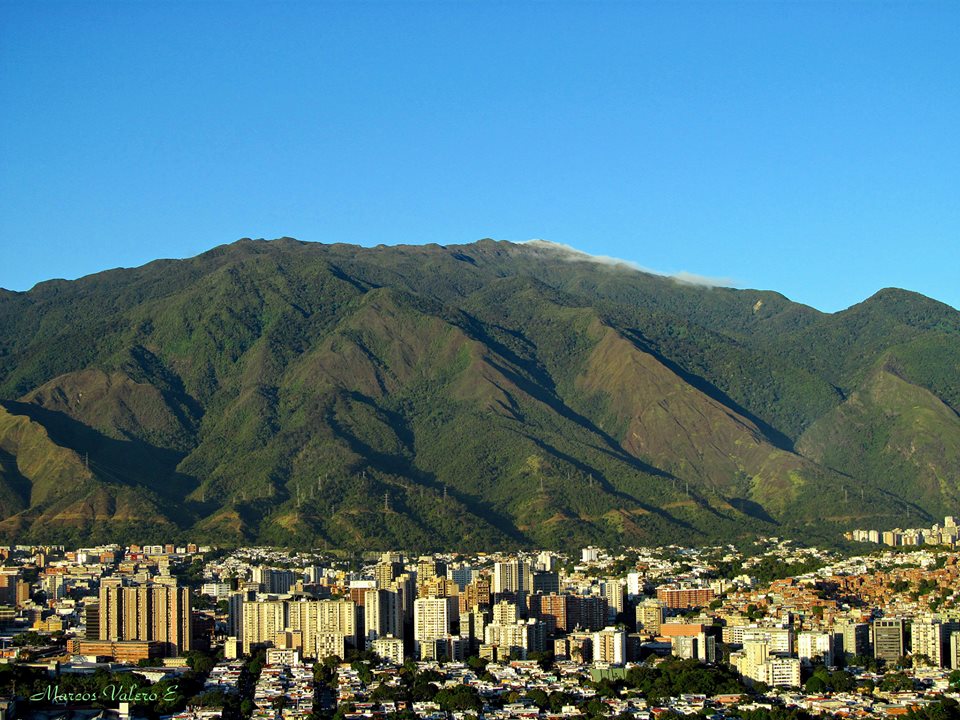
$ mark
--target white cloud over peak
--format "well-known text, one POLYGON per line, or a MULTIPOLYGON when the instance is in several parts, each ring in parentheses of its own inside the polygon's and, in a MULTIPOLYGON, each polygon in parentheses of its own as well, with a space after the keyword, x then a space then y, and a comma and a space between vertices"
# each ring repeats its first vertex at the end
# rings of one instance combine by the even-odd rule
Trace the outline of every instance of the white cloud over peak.
POLYGON ((670 273, 659 271, 644 267, 634 262, 618 258, 587 253, 571 246, 542 239, 533 239, 519 243, 527 246, 531 246, 549 253, 571 262, 587 262, 669 278, 679 283, 707 287, 734 287, 733 279, 709 277, 684 271, 670 273))

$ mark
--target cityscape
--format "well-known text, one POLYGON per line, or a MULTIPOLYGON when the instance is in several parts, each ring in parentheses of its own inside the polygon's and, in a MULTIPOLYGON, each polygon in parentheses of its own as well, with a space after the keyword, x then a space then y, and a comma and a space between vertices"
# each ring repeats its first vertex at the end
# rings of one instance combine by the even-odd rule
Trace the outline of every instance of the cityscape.
POLYGON ((820 0, 0 0, 0 720, 960 720, 960 1, 820 0))
MULTIPOLYGON (((844 551, 813 548, 779 538, 762 538, 745 545, 639 547, 614 550, 586 546, 577 556, 558 552, 406 554, 400 551, 340 553, 260 547, 219 548, 200 545, 15 546, 4 552, 0 596, 3 639, 0 689, 2 717, 233 718, 491 718, 614 717, 644 719, 693 714, 712 718, 791 717, 942 717, 960 695, 960 550, 953 544, 873 549, 862 543, 844 551)), ((941 527, 956 527, 948 516, 941 527)))

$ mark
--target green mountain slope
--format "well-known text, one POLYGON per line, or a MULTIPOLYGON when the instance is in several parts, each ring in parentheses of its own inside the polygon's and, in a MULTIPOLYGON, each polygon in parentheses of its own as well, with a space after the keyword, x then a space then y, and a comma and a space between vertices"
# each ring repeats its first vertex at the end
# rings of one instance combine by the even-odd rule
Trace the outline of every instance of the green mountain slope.
POLYGON ((586 260, 557 246, 486 241, 461 246, 356 247, 283 241, 243 241, 191 258, 39 285, 28 293, 0 293, 0 432, 0 532, 11 538, 54 539, 96 533, 143 539, 143 535, 374 547, 493 547, 700 540, 765 533, 828 533, 857 524, 885 527, 923 521, 957 505, 960 320, 957 311, 916 294, 887 290, 843 313, 825 315, 770 292, 702 287, 586 260))
POLYGON ((918 506, 935 516, 954 512, 960 500, 960 416, 929 391, 907 382, 885 366, 876 371, 840 406, 815 423, 801 438, 798 448, 811 459, 911 500, 918 506))

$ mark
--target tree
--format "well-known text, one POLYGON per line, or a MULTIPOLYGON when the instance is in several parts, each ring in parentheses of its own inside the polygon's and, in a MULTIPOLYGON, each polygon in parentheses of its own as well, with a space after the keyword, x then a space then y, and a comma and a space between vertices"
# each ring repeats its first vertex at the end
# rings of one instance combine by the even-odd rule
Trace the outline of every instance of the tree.
POLYGON ((436 693, 433 699, 440 705, 441 709, 450 712, 474 710, 479 712, 483 707, 483 702, 480 698, 476 689, 467 685, 458 685, 452 688, 446 688, 436 693))
POLYGON ((826 692, 827 688, 827 682, 819 675, 815 674, 807 680, 804 686, 805 690, 808 692, 817 694, 826 692))
POLYGON ((843 670, 837 670, 830 674, 829 683, 834 692, 848 692, 856 689, 856 681, 853 675, 843 670))
POLYGON ((546 692, 538 688, 527 691, 526 698, 534 702, 540 710, 544 710, 550 707, 550 697, 546 692))
POLYGON ((885 691, 899 692, 913 690, 914 686, 914 680, 901 672, 887 674, 880 683, 880 690, 885 691))
POLYGON ((960 669, 956 669, 950 674, 948 679, 949 687, 954 690, 960 690, 960 669))

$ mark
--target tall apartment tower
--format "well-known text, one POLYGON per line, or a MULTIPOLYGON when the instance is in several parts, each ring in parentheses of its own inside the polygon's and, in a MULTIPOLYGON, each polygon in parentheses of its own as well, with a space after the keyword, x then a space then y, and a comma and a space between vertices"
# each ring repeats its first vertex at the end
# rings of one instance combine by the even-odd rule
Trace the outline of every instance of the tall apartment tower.
POLYGON ((626 632, 613 627, 608 627, 593 633, 593 658, 595 663, 607 663, 617 665, 623 665, 626 661, 626 632))
POLYGON ((421 657, 423 648, 430 643, 448 636, 452 617, 451 605, 451 598, 418 598, 414 603, 414 642, 416 657, 421 657))
POLYGON ((90 640, 100 640, 100 620, 99 603, 88 603, 84 608, 85 630, 85 639, 90 640))
POLYGON ((558 572, 552 571, 538 570, 531 573, 531 585, 530 592, 533 594, 540 593, 544 595, 555 594, 560 594, 560 584, 558 572))
POLYGON ((192 649, 191 600, 189 588, 177 586, 175 579, 159 579, 155 582, 126 585, 118 578, 107 578, 101 581, 99 609, 99 640, 120 641, 128 640, 155 641, 163 643, 166 654, 172 656, 182 655, 192 649))
POLYGON ((388 588, 393 582, 397 578, 404 572, 404 566, 402 561, 394 559, 394 554, 388 553, 384 553, 379 562, 375 565, 374 574, 378 588, 388 588))
POLYGON ((604 585, 604 595, 607 600, 610 613, 615 616, 623 611, 625 606, 625 588, 618 578, 608 578, 604 585))
POLYGON ((645 633, 656 635, 660 634, 660 628, 664 618, 664 610, 662 605, 657 599, 649 599, 639 603, 636 607, 636 621, 638 630, 642 629, 645 633))
POLYGON ((841 639, 842 649, 845 654, 852 656, 865 656, 869 654, 870 648, 869 632, 870 628, 867 623, 849 622, 836 625, 836 633, 841 639))
POLYGON ((169 653, 173 655, 182 655, 192 649, 192 605, 189 587, 179 587, 174 578, 164 582, 159 581, 150 588, 150 608, 152 628, 150 639, 165 643, 169 653))
POLYGON ((518 560, 495 563, 494 570, 492 588, 493 593, 497 594, 529 592, 532 583, 530 567, 528 563, 518 560))
POLYGON ((904 630, 904 620, 899 619, 878 619, 873 623, 874 641, 874 657, 885 660, 889 663, 894 663, 905 655, 904 630))
POLYGON ((100 585, 100 601, 98 606, 99 616, 99 640, 122 641, 124 627, 122 610, 123 586, 120 578, 103 578, 100 585))
POLYGON ((317 656, 317 641, 319 629, 320 601, 286 601, 286 623, 285 628, 294 633, 299 632, 301 637, 303 657, 312 658, 317 656))
POLYGON ((949 634, 947 626, 938 618, 930 617, 923 617, 914 619, 911 630, 911 652, 915 659, 924 655, 933 667, 946 667, 950 659, 949 644, 949 634))
POLYGON ((511 625, 516 623, 519 618, 516 604, 505 601, 500 601, 493 606, 492 611, 492 622, 501 625, 511 625))
POLYGON ((460 610, 461 614, 470 612, 477 608, 481 610, 485 610, 489 608, 491 603, 491 583, 489 577, 483 576, 476 577, 460 594, 460 610))
POLYGON ((418 559, 417 566, 417 584, 419 585, 432 580, 437 577, 446 577, 447 573, 447 568, 446 563, 431 556, 422 556, 418 559))
POLYGON ((366 648, 370 649, 376 639, 390 636, 397 638, 403 638, 403 604, 400 592, 386 589, 367 590, 364 600, 364 635, 366 648))
POLYGON ((248 655, 255 645, 262 644, 273 641, 277 633, 283 631, 287 625, 286 612, 286 603, 278 600, 271 601, 243 601, 242 606, 242 635, 243 653, 248 655))

